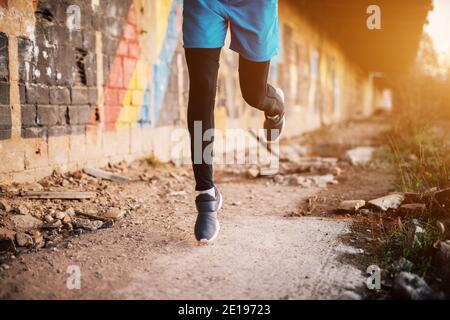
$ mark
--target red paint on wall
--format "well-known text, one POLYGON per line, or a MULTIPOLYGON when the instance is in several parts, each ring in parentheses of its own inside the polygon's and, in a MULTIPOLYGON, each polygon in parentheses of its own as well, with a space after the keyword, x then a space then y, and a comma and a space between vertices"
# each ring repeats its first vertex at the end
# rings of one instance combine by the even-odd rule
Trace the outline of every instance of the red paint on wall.
POLYGON ((122 102, 129 86, 141 52, 141 48, 139 40, 140 31, 137 24, 136 14, 135 10, 136 10, 134 3, 130 7, 127 19, 127 24, 124 29, 109 76, 104 88, 105 102, 105 125, 108 130, 114 130, 122 106, 122 102))

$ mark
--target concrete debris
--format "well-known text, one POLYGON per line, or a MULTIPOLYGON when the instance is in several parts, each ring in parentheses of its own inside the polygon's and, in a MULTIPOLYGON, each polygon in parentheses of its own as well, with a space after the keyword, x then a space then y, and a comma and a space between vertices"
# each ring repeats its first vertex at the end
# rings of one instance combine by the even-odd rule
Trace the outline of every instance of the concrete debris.
POLYGON ((18 206, 19 207, 13 209, 14 213, 17 214, 21 215, 25 215, 29 214, 29 209, 23 205, 22 205, 18 206))
POLYGON ((259 175, 262 176, 274 176, 278 174, 279 172, 279 168, 277 167, 261 167, 259 170, 259 175))
POLYGON ((426 209, 426 205, 421 203, 413 203, 411 204, 404 204, 400 206, 399 211, 400 215, 405 216, 416 216, 424 214, 426 209))
POLYGON ((366 205, 366 201, 364 200, 344 200, 346 201, 342 201, 339 206, 338 209, 344 211, 356 211, 365 206, 366 205))
POLYGON ((119 220, 123 218, 125 214, 125 211, 115 207, 112 207, 107 210, 104 216, 106 218, 114 220, 119 220))
POLYGON ((403 194, 395 193, 396 194, 391 194, 383 197, 372 200, 368 202, 371 205, 383 211, 387 211, 390 209, 398 209, 404 201, 405 197, 403 194))
POLYGON ((254 167, 251 168, 247 170, 247 175, 251 178, 256 178, 258 177, 260 173, 258 168, 254 167))
POLYGON ((98 220, 92 220, 80 218, 76 220, 75 224, 75 228, 81 228, 89 231, 93 231, 97 230, 102 227, 103 223, 102 221, 98 220))
POLYGON ((62 220, 66 217, 65 213, 61 212, 56 212, 54 217, 56 218, 54 219, 62 220))
POLYGON ((21 196, 25 198, 36 199, 64 199, 69 200, 86 199, 90 199, 96 197, 96 192, 70 191, 61 192, 35 191, 27 191, 25 192, 21 192, 21 196))
POLYGON ((350 160, 351 164, 356 166, 359 165, 365 165, 369 163, 372 159, 374 153, 376 149, 373 147, 360 147, 346 151, 346 158, 350 160))
POLYGON ((15 239, 18 246, 19 247, 26 247, 33 244, 33 238, 29 235, 25 233, 21 232, 20 232, 15 235, 15 239))
POLYGON ((300 186, 304 188, 311 188, 313 187, 326 188, 328 184, 337 184, 338 182, 336 181, 334 176, 330 174, 326 175, 318 176, 301 176, 291 179, 290 184, 293 185, 300 186))
POLYGON ((69 217, 73 217, 75 216, 75 212, 74 208, 71 207, 69 208, 65 211, 66 215, 71 216, 69 217))
POLYGON ((174 197, 183 197, 187 195, 187 192, 183 190, 181 191, 174 191, 169 194, 169 196, 174 197))
POLYGON ((301 158, 309 154, 309 151, 307 147, 304 147, 296 145, 290 145, 286 146, 280 146, 279 150, 280 156, 280 160, 282 161, 286 161, 294 163, 296 163, 300 162, 301 158))
POLYGON ((433 290, 429 286, 424 279, 415 274, 408 272, 403 271, 398 274, 395 279, 393 289, 393 294, 396 299, 409 300, 427 300, 436 299, 437 297, 433 290))
POLYGON ((49 214, 45 216, 44 219, 48 224, 49 222, 49 224, 54 222, 55 219, 52 217, 53 216, 49 214))
POLYGON ((90 168, 86 168, 82 170, 87 174, 94 177, 112 181, 117 182, 126 182, 130 180, 126 177, 111 173, 100 169, 90 168))
POLYGON ((42 225, 42 221, 30 215, 16 215, 11 217, 11 220, 15 228, 19 230, 26 230, 38 228, 42 225))

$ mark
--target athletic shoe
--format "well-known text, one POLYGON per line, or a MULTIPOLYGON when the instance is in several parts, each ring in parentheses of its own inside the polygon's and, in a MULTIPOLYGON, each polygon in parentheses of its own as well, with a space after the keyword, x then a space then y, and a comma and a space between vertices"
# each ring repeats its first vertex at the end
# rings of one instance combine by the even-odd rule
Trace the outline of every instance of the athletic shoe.
POLYGON ((199 194, 196 199, 196 205, 198 213, 197 219, 195 225, 195 236, 197 240, 202 244, 207 244, 215 240, 218 235, 220 228, 220 226, 217 215, 218 211, 221 209, 223 200, 222 196, 217 188, 214 188, 216 196, 214 197, 209 194, 199 194))
MULTIPOLYGON (((283 112, 273 117, 267 116, 264 122, 264 130, 265 128, 267 142, 276 142, 278 141, 285 126, 286 118, 285 120, 285 115, 284 110, 283 112)), ((281 88, 276 88, 276 92, 283 104, 285 101, 285 97, 283 92, 281 88)))

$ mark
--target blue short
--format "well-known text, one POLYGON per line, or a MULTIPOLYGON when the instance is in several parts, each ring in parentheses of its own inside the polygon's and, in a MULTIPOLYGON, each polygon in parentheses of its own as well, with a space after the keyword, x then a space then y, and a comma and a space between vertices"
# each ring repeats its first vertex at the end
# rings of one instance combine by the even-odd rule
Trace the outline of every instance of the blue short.
POLYGON ((238 53, 248 60, 260 62, 270 60, 277 55, 279 48, 278 7, 278 0, 184 0, 183 23, 184 48, 218 48, 224 46, 228 25, 230 25, 231 33, 231 42, 230 49, 238 53))

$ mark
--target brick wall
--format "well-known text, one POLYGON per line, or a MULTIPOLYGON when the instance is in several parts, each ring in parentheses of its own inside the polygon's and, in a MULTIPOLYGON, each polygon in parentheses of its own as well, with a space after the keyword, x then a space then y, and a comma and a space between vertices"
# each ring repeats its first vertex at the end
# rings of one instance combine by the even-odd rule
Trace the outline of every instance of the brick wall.
MULTIPOLYGON (((55 170, 73 170, 88 166, 101 166, 111 161, 130 160, 152 153, 163 160, 171 160, 171 132, 177 127, 185 127, 188 90, 188 78, 181 40, 182 0, 44 0, 34 1, 22 0, 6 1, 2 0, 0 7, 0 183, 35 180, 55 170)), ((293 135, 357 115, 366 116, 373 111, 373 86, 368 75, 350 62, 336 44, 308 23, 292 6, 292 1, 280 0, 281 53, 272 63, 270 80, 284 89, 288 100, 288 134, 293 135)), ((260 128, 263 115, 245 104, 240 94, 237 71, 237 55, 224 49, 221 65, 217 103, 217 126, 222 129, 233 127, 260 128)))

